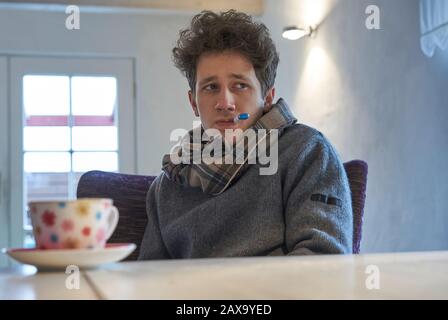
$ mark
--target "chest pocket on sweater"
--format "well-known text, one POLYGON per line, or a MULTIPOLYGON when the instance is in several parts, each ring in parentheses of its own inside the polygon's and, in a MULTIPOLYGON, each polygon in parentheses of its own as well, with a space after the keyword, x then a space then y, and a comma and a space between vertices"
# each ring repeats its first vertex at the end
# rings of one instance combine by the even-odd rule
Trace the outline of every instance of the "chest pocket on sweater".
POLYGON ((334 205, 340 207, 342 206, 342 201, 339 199, 338 198, 325 195, 321 194, 312 194, 310 198, 312 202, 313 201, 320 202, 330 205, 334 205))

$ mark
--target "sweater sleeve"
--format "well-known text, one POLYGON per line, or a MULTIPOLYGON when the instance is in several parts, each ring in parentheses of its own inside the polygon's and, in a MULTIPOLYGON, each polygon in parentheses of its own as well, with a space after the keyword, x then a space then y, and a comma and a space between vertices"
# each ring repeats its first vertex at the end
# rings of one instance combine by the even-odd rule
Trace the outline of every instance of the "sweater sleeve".
POLYGON ((146 208, 148 220, 143 238, 141 244, 140 250, 140 254, 137 260, 170 259, 170 256, 164 244, 159 226, 157 210, 157 202, 158 188, 160 181, 160 176, 154 180, 149 189, 147 194, 146 201, 146 208))
POLYGON ((353 219, 350 188, 344 167, 337 153, 321 133, 317 133, 300 153, 294 156, 287 170, 284 186, 285 219, 286 229, 285 239, 288 255, 335 254, 352 253, 352 241, 353 219))

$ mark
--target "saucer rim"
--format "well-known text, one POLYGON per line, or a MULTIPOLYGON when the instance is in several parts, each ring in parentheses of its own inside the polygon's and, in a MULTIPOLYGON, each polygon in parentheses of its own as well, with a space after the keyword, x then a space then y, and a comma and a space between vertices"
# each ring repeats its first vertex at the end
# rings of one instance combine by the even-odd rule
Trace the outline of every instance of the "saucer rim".
POLYGON ((69 265, 75 265, 82 269, 96 268, 104 264, 113 263, 121 261, 132 253, 137 247, 135 243, 118 243, 105 248, 91 249, 50 249, 20 248, 10 249, 6 251, 7 255, 18 263, 35 266, 39 271, 64 270, 69 265))
POLYGON ((122 250, 125 248, 129 248, 135 246, 136 248, 136 243, 107 243, 105 247, 101 248, 94 248, 90 249, 86 248, 80 249, 50 249, 28 248, 12 248, 6 249, 6 253, 41 253, 45 254, 46 253, 51 254, 55 253, 60 254, 73 254, 74 252, 79 253, 95 253, 105 251, 122 250))

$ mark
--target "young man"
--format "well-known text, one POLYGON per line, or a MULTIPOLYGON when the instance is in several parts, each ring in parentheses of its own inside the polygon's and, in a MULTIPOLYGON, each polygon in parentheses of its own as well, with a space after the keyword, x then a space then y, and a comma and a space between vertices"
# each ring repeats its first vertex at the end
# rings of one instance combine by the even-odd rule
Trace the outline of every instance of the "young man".
POLYGON ((181 31, 177 45, 173 50, 173 62, 186 75, 190 88, 188 95, 194 114, 200 118, 201 126, 188 133, 189 141, 173 153, 191 160, 192 150, 203 151, 208 144, 221 140, 191 141, 198 129, 200 135, 214 128, 225 137, 220 143, 237 145, 241 138, 227 139, 227 131, 239 129, 245 133, 253 129, 255 133, 265 132, 264 141, 269 140, 268 148, 277 154, 275 170, 269 174, 261 174, 262 164, 247 162, 248 148, 244 149, 244 163, 175 162, 173 154, 167 154, 163 159, 163 171, 150 186, 147 197, 148 222, 141 246, 140 259, 158 259, 280 255, 337 254, 352 252, 352 211, 349 184, 342 164, 336 151, 320 132, 297 122, 285 101, 281 99, 274 103, 275 90, 274 83, 279 59, 273 42, 266 27, 245 14, 232 10, 219 14, 204 10, 193 18, 189 29, 181 31), (249 114, 248 120, 234 120, 239 114, 249 114))

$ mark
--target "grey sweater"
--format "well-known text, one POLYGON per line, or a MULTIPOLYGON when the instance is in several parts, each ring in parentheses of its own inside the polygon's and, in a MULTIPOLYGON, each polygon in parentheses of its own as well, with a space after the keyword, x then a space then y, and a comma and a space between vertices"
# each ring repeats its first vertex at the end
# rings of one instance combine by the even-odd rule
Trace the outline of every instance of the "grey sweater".
POLYGON ((302 124, 296 124, 287 128, 280 137, 278 143, 278 171, 272 175, 259 175, 259 164, 251 164, 242 176, 222 194, 215 196, 204 194, 200 188, 183 187, 170 180, 162 173, 156 178, 150 187, 147 196, 147 208, 148 222, 142 242, 139 259, 164 259, 280 255, 337 254, 352 252, 352 213, 350 189, 344 168, 336 151, 324 136, 319 132, 302 124))

